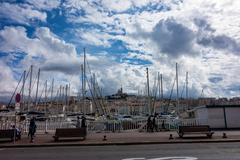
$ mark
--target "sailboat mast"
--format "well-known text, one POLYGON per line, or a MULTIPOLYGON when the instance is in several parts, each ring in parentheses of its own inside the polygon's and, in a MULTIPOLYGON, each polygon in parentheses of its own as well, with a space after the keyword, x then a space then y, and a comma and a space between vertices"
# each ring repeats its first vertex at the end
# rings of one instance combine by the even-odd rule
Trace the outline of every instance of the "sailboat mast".
POLYGON ((45 86, 45 116, 47 112, 47 89, 48 83, 47 85, 47 81, 46 79, 45 86))
POLYGON ((58 114, 62 112, 58 109, 61 108, 60 105, 61 107, 61 101, 60 100, 61 96, 61 92, 62 86, 60 85, 59 89, 59 93, 57 97, 57 106, 58 114))
POLYGON ((50 100, 51 98, 51 102, 50 106, 52 107, 53 103, 53 97, 54 83, 54 79, 52 79, 51 92, 51 96, 50 100))
POLYGON ((186 72, 186 97, 187 105, 187 109, 189 109, 188 106, 189 108, 188 103, 188 99, 189 101, 188 96, 188 72, 186 72))
POLYGON ((161 85, 161 100, 163 100, 163 83, 162 79, 163 77, 161 73, 160 77, 161 85))
POLYGON ((65 90, 65 104, 67 108, 68 102, 68 85, 66 85, 65 90))
POLYGON ((22 91, 22 109, 23 111, 25 106, 24 105, 25 102, 23 101, 25 100, 24 95, 25 82, 26 78, 26 70, 24 70, 23 77, 22 91))
POLYGON ((39 84, 40 72, 40 68, 38 69, 37 82, 37 86, 36 91, 35 102, 36 108, 37 106, 37 100, 38 94, 39 84))
POLYGON ((86 91, 85 93, 86 89, 86 56, 85 47, 84 50, 84 59, 83 72, 83 76, 84 84, 83 82, 84 88, 83 87, 84 91, 83 89, 84 92, 83 97, 84 99, 83 100, 84 114, 86 114, 85 101, 85 97, 86 91))
POLYGON ((161 97, 161 91, 160 78, 160 73, 158 71, 158 79, 157 77, 158 81, 158 88, 159 100, 161 97))
POLYGON ((84 115, 84 101, 85 97, 84 92, 84 72, 83 65, 81 65, 82 81, 82 99, 81 112, 83 112, 84 115))
POLYGON ((177 95, 176 99, 177 103, 176 108, 177 108, 177 112, 179 115, 179 95, 178 82, 178 65, 176 62, 176 85, 177 95))
POLYGON ((149 77, 148 68, 146 68, 147 78, 147 89, 148 103, 148 110, 150 116, 151 114, 151 109, 150 100, 150 96, 149 83, 149 77))
POLYGON ((33 65, 31 65, 30 68, 30 78, 29 89, 28 102, 27 106, 28 108, 28 113, 30 110, 30 102, 31 94, 32 80, 32 75, 33 65))

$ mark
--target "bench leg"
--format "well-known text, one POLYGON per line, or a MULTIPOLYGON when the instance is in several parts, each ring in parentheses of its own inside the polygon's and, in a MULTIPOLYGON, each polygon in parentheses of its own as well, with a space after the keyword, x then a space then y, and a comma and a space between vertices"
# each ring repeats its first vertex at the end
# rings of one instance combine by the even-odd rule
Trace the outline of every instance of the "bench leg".
POLYGON ((179 133, 179 137, 182 138, 183 138, 183 133, 179 133))
POLYGON ((212 138, 212 134, 210 133, 211 134, 207 134, 208 139, 209 138, 212 138))
POLYGON ((54 141, 56 142, 60 139, 58 137, 54 137, 54 141))

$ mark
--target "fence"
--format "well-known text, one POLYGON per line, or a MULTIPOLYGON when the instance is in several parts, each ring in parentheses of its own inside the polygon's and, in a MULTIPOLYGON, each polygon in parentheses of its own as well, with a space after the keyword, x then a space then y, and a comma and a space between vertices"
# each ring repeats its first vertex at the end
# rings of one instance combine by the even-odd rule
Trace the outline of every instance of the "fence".
MULTIPOLYGON (((116 120, 94 121, 87 121, 87 124, 88 132, 112 132, 133 131, 141 131, 143 132, 147 130, 147 119, 143 119, 139 120, 116 120)), ((203 121, 198 119, 184 119, 180 120, 172 119, 168 118, 170 119, 156 119, 156 123, 157 127, 160 131, 163 127, 167 130, 177 130, 179 125, 198 125, 202 124, 203 121)), ((37 128, 37 132, 53 132, 58 128, 72 128, 76 127, 74 122, 69 122, 61 120, 57 121, 49 120, 45 121, 36 121, 37 128)), ((22 121, 21 123, 17 123, 16 126, 24 132, 28 132, 29 121, 22 121)), ((4 122, 0 122, 0 129, 8 129, 15 123, 12 121, 2 121, 4 122)))

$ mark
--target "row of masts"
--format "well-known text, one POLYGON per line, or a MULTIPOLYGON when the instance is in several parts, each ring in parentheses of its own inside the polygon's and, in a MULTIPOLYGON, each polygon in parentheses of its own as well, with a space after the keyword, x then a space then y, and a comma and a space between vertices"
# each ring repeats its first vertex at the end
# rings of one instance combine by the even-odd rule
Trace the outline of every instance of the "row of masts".
MULTIPOLYGON (((31 106, 33 103, 36 107, 40 101, 44 99, 45 107, 45 112, 47 112, 47 106, 53 106, 54 92, 54 80, 53 78, 49 88, 47 79, 44 84, 44 88, 39 96, 39 86, 41 71, 39 67, 36 80, 33 83, 33 66, 31 65, 28 72, 24 71, 19 83, 22 79, 22 87, 20 92, 21 94, 23 111, 25 106, 27 103, 27 111, 31 111, 31 106), (28 94, 29 95, 25 96, 25 90, 26 82, 29 75, 29 81, 28 94), (36 81, 37 85, 36 86, 35 100, 33 102, 32 93, 33 87, 36 81), (48 96, 50 91, 50 105, 48 102, 48 96), (44 98, 42 96, 44 92, 44 98)), ((83 59, 83 63, 81 66, 81 74, 82 72, 81 79, 82 85, 80 90, 82 91, 78 96, 78 104, 80 107, 80 100, 82 107, 82 111, 85 115, 86 111, 86 106, 85 102, 86 94, 86 88, 87 88, 86 84, 88 84, 88 88, 94 104, 96 108, 96 112, 104 114, 109 114, 109 110, 104 103, 102 96, 101 90, 98 86, 95 74, 89 71, 91 75, 90 80, 87 78, 86 73, 87 66, 85 48, 84 49, 83 59), (99 101, 99 97, 101 97, 100 99, 99 101)), ((70 84, 66 84, 65 86, 60 85, 60 87, 56 93, 55 99, 57 99, 57 106, 61 104, 66 106, 70 105, 68 104, 70 93, 70 84)), ((150 95, 149 78, 149 71, 146 67, 147 79, 147 95, 148 99, 147 101, 148 113, 151 114, 155 113, 155 109, 152 104, 152 96, 150 95)), ((163 75, 158 72, 157 77, 157 84, 153 86, 156 88, 155 95, 155 100, 158 91, 159 99, 163 99, 163 75)), ((180 110, 179 109, 179 97, 178 74, 178 65, 176 62, 176 74, 174 82, 176 81, 176 111, 179 115, 180 110)), ((186 94, 186 99, 188 99, 188 72, 186 72, 186 80, 185 84, 186 94)), ((12 95, 15 95, 16 89, 12 95)), ((11 103, 12 97, 9 103, 11 103)))
MULTIPOLYGON (((70 83, 65 85, 60 85, 60 87, 55 93, 55 99, 54 97, 54 78, 49 86, 49 81, 46 80, 43 85, 42 93, 39 93, 39 87, 41 71, 39 67, 36 79, 33 78, 33 65, 31 65, 29 71, 24 71, 12 96, 9 102, 8 107, 9 107, 12 101, 13 97, 17 94, 17 89, 22 81, 22 86, 19 92, 22 98, 21 101, 21 105, 22 111, 28 111, 28 112, 32 110, 31 106, 37 107, 40 103, 45 105, 45 112, 47 112, 47 108, 48 106, 52 107, 54 100, 56 100, 57 106, 65 106, 65 107, 69 105, 69 97, 71 96, 70 87, 70 83), (34 95, 33 90, 36 82, 36 92, 34 95), (28 86, 28 91, 27 96, 24 89, 28 86), (50 94, 50 100, 49 97, 49 92, 50 94), (30 84, 27 86, 28 82, 30 84)), ((107 109, 106 105, 103 100, 102 95, 102 91, 98 85, 96 77, 94 73, 92 75, 90 68, 87 64, 86 57, 85 49, 84 47, 83 63, 80 67, 81 71, 81 79, 82 83, 77 96, 77 104, 75 104, 79 106, 79 111, 83 113, 83 114, 87 113, 86 105, 85 101, 87 97, 86 95, 87 91, 87 84, 91 96, 93 104, 95 105, 96 111, 99 114, 109 114, 109 110, 107 109), (88 69, 90 73, 90 79, 86 75, 86 70, 88 69)), ((61 109, 64 110, 64 108, 61 109)))
MULTIPOLYGON (((151 100, 152 102, 152 99, 150 93, 149 76, 149 70, 150 69, 146 68, 146 72, 147 86, 147 90, 148 104, 147 102, 148 109, 148 113, 149 115, 153 115, 155 112, 155 105, 152 105, 151 100)), ((179 116, 180 112, 179 97, 178 74, 178 63, 176 63, 176 68, 175 79, 173 85, 173 90, 175 82, 176 80, 176 111, 179 116)), ((159 98, 161 100, 163 100, 163 75, 158 72, 157 76, 157 80, 158 80, 157 86, 156 87, 154 82, 154 87, 157 88, 158 88, 159 98)), ((186 91, 186 95, 185 98, 188 99, 188 72, 186 72, 186 78, 184 86, 186 91)), ((184 88, 183 89, 181 95, 182 98, 182 95, 184 88)), ((155 100, 156 99, 156 95, 155 95, 154 99, 155 100)), ((187 104, 187 108, 189 108, 188 103, 187 104)), ((171 94, 169 99, 171 100, 171 94)), ((171 93, 172 95, 172 90, 171 93)), ((154 94, 154 91, 153 92, 154 94)), ((156 93, 157 95, 157 92, 156 93)))

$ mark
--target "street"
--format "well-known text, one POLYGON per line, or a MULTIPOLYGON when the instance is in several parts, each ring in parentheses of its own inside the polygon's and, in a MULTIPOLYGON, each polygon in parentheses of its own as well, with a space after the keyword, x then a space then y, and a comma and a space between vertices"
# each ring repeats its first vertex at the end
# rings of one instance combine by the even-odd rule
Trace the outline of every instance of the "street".
POLYGON ((88 160, 231 160, 240 160, 240 143, 192 143, 190 144, 169 144, 147 145, 135 145, 107 146, 90 146, 68 147, 50 147, 28 148, 0 148, 0 154, 1 160, 40 160, 73 160, 77 159, 88 160))

